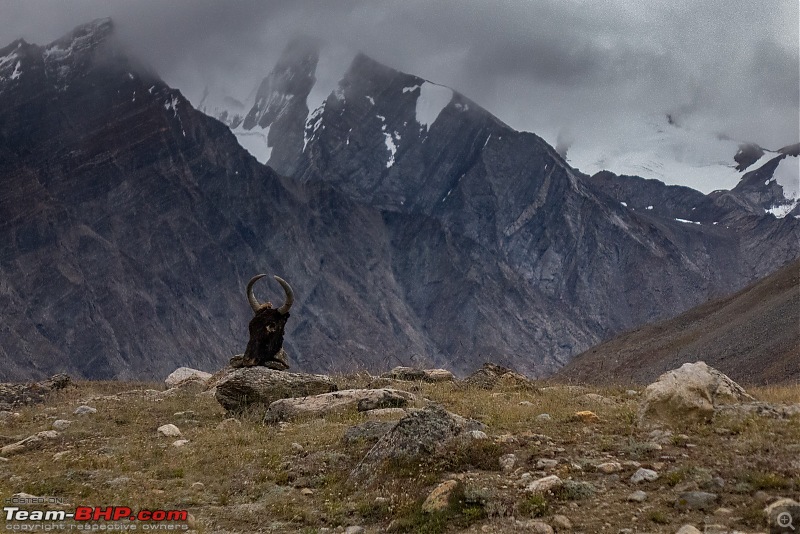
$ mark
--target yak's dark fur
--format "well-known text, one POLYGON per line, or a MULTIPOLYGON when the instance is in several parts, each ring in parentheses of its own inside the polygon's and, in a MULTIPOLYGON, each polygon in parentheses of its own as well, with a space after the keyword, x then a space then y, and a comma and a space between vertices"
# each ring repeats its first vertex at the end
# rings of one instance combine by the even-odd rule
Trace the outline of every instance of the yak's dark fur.
POLYGON ((290 314, 282 314, 276 309, 269 307, 264 307, 257 311, 249 324, 249 331, 250 337, 241 365, 245 367, 258 366, 266 366, 274 368, 276 363, 286 365, 281 352, 284 334, 285 326, 290 314))

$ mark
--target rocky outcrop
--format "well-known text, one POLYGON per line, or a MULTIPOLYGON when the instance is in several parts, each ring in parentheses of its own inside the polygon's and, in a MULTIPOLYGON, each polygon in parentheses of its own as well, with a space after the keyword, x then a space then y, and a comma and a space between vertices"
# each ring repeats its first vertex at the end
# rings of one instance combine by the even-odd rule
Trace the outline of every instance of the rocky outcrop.
POLYGON ((271 403, 264 419, 269 422, 285 421, 299 417, 321 417, 334 412, 351 409, 363 412, 377 409, 390 408, 399 408, 407 406, 410 401, 417 399, 413 394, 400 390, 384 388, 385 389, 350 389, 310 396, 280 399, 271 403))
POLYGON ((303 397, 336 391, 337 387, 329 376, 297 373, 292 373, 260 367, 251 367, 232 370, 216 384, 215 399, 229 412, 239 412, 254 406, 261 406, 266 409, 271 403, 279 399, 295 397, 303 397))
POLYGON ((640 420, 653 420, 685 423, 695 421, 711 421, 718 407, 729 404, 736 404, 755 400, 739 385, 722 373, 702 362, 686 363, 679 368, 661 375, 657 381, 647 386, 644 392, 640 412, 640 420))
POLYGON ((444 451, 457 439, 462 438, 469 440, 471 431, 485 428, 482 424, 451 413, 440 407, 434 405, 411 413, 397 422, 391 430, 385 434, 360 462, 350 474, 350 481, 370 482, 378 475, 380 467, 388 460, 406 462, 423 457, 431 458, 444 451))
POLYGON ((485 363, 482 367, 466 378, 462 382, 463 385, 484 389, 493 389, 499 387, 513 387, 526 389, 533 388, 532 382, 526 377, 508 368, 490 363, 485 363))
POLYGON ((16 407, 44 402, 50 393, 66 388, 72 382, 70 377, 65 374, 57 374, 49 379, 40 382, 23 384, 7 383, 0 384, 0 411, 10 411, 16 407))

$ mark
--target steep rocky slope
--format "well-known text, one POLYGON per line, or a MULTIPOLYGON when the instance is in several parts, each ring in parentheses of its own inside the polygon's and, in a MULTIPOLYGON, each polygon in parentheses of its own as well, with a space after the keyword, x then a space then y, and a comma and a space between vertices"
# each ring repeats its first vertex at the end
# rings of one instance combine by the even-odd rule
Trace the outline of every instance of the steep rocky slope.
POLYGON ((555 375, 556 380, 604 384, 633 383, 646 384, 660 374, 685 362, 703 360, 740 382, 751 384, 780 383, 796 383, 800 378, 800 262, 795 261, 777 272, 731 296, 707 302, 669 320, 646 326, 624 334, 591 349, 578 356, 555 375))

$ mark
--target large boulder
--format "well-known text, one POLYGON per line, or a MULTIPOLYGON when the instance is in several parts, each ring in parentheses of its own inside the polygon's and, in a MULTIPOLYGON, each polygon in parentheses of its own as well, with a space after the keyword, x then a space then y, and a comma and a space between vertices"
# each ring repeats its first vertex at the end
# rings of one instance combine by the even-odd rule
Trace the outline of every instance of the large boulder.
POLYGON ((654 420, 677 423, 710 421, 719 406, 755 401, 752 397, 739 385, 723 373, 700 361, 695 363, 685 363, 679 368, 663 374, 645 389, 640 408, 640 420, 654 420))
POLYGON ((337 387, 328 376, 287 372, 263 367, 249 367, 230 370, 216 382, 215 399, 229 412, 239 412, 254 406, 262 406, 266 409, 272 402, 280 399, 296 397, 303 397, 336 391, 337 387))
POLYGON ((180 367, 174 371, 165 379, 165 383, 168 388, 176 387, 187 381, 195 381, 203 385, 205 385, 212 376, 210 373, 205 372, 186 367, 180 367))
POLYGON ((297 417, 306 416, 317 417, 340 411, 351 409, 361 411, 367 411, 376 409, 404 407, 417 398, 411 393, 394 389, 383 388, 381 389, 353 389, 337 391, 307 397, 279 399, 271 403, 265 417, 268 422, 286 421, 297 417))
POLYGON ((412 462, 424 457, 430 458, 446 451, 449 446, 459 439, 470 439, 471 431, 485 428, 484 424, 450 413, 440 406, 432 405, 423 409, 414 411, 399 421, 378 441, 350 474, 350 481, 354 483, 372 483, 379 474, 381 466, 387 461, 412 462))

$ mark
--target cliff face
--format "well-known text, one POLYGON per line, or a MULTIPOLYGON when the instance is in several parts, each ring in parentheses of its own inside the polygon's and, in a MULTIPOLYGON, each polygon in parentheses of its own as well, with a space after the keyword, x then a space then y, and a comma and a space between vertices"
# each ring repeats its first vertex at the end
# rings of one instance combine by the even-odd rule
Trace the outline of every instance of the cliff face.
MULTIPOLYGON (((87 378, 160 378, 181 364, 213 371, 245 347, 250 315, 243 288, 254 273, 276 273, 291 282, 297 298, 285 336, 291 364, 306 371, 381 370, 403 363, 441 365, 465 373, 488 359, 539 376, 555 371, 572 356, 613 333, 684 310, 714 294, 727 293, 797 257, 798 220, 729 209, 725 221, 687 222, 627 206, 572 169, 537 135, 515 132, 457 93, 358 56, 321 109, 297 104, 314 92, 308 55, 296 54, 307 80, 292 77, 292 61, 263 88, 264 112, 244 118, 282 140, 270 155, 289 177, 280 176, 245 152, 227 126, 194 110, 182 95, 116 47, 110 20, 88 24, 44 48, 18 41, 0 51, 0 289, 0 380, 25 380, 64 371, 87 378)), ((280 299, 280 287, 256 286, 260 299, 280 299)))
MULTIPOLYGON (((245 347, 250 311, 243 292, 247 279, 261 270, 285 275, 298 292, 287 346, 295 361, 306 368, 360 367, 366 362, 348 358, 352 351, 385 357, 431 353, 423 336, 404 326, 389 336, 373 334, 390 325, 389 316, 403 325, 413 322, 394 290, 387 259, 388 239, 380 211, 356 204, 324 186, 301 186, 281 178, 248 155, 225 126, 193 110, 183 97, 115 49, 110 23, 102 22, 75 30, 78 36, 43 47, 14 44, 0 53, 21 55, 20 77, 2 84, 0 95, 1 174, 3 182, 0 210, 3 327, 0 378, 18 380, 47 375, 59 370, 90 378, 155 378, 183 363, 214 370, 245 347), (62 54, 64 65, 48 65, 56 50, 62 54), (89 42, 91 46, 74 46, 73 41, 89 42), (364 265, 373 265, 373 272, 363 272, 364 265)), ((258 286, 262 298, 281 295, 279 287, 258 286)))

